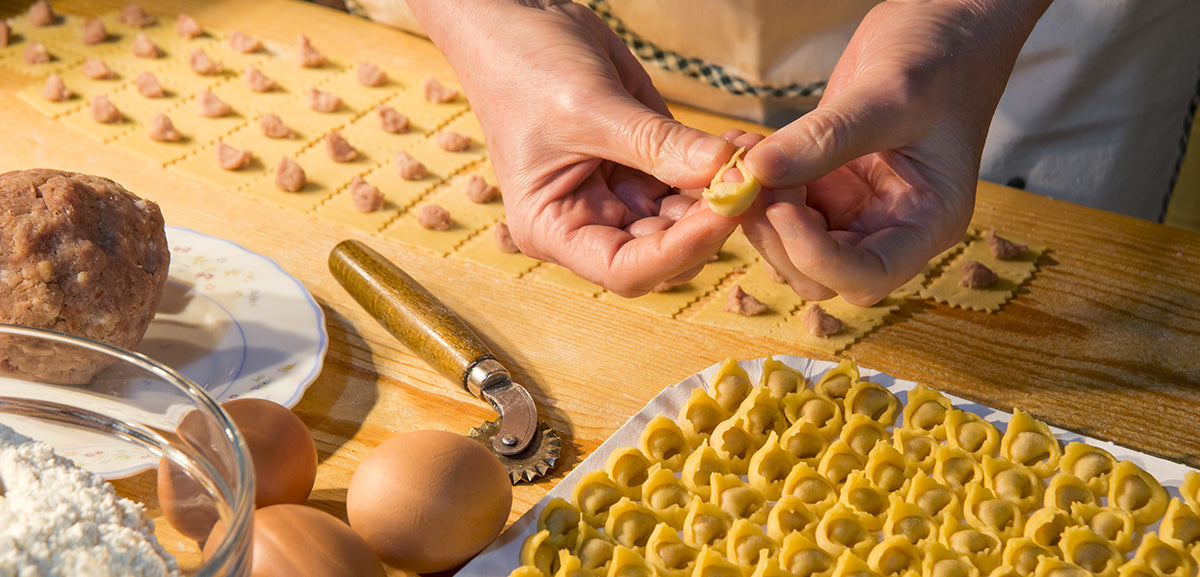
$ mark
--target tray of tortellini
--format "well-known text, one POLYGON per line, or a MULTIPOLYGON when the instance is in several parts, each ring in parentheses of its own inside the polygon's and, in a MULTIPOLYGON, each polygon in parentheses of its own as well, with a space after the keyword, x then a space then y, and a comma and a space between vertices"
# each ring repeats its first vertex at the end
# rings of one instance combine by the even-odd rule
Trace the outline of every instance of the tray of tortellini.
POLYGON ((1200 565, 1200 472, 1119 446, 1054 428, 1018 409, 1005 413, 843 361, 835 364, 795 356, 721 362, 663 391, 578 466, 459 575, 508 575, 512 577, 749 577, 804 576, 838 577, 1193 576, 1200 565))

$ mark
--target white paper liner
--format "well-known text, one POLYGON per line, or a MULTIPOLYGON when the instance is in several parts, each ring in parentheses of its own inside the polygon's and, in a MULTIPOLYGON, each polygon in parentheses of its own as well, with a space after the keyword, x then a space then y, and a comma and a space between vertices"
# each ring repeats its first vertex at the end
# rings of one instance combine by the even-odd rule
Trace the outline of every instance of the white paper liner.
MULTIPOLYGON (((504 577, 519 566, 519 553, 525 539, 536 532, 536 523, 541 511, 549 501, 557 497, 570 501, 572 490, 578 480, 591 471, 603 469, 608 457, 614 450, 636 445, 645 425, 656 416, 663 415, 675 419, 688 400, 692 390, 698 387, 709 389, 709 380, 723 363, 717 363, 663 390, 595 450, 480 554, 457 573, 458 577, 504 577)), ((1179 486, 1191 468, 1118 445, 1057 428, 1050 428, 1062 444, 1078 441, 1107 450, 1117 459, 1131 461, 1156 478, 1172 497, 1179 497, 1179 486)), ((943 392, 953 403, 954 408, 981 416, 1004 432, 1011 415, 943 392)), ((828 370, 835 367, 836 363, 793 356, 778 356, 773 358, 803 373, 810 383, 814 383, 828 370)), ((860 377, 885 386, 905 404, 908 393, 917 383, 899 379, 872 369, 859 367, 860 377)), ((766 357, 738 362, 749 374, 751 384, 758 384, 766 357)))

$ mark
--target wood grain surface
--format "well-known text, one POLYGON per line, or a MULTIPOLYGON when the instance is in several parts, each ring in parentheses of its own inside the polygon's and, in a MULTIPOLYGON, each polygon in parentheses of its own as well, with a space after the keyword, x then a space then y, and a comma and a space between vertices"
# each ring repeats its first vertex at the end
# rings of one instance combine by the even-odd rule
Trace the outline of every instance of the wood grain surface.
MULTIPOLYGON (((325 265, 330 251, 341 239, 358 239, 387 255, 466 320, 535 399, 543 416, 564 440, 564 452, 555 473, 540 482, 516 487, 512 520, 526 510, 568 471, 661 389, 728 357, 746 359, 774 353, 819 356, 787 340, 749 339, 743 334, 695 325, 570 293, 554 286, 501 277, 470 262, 440 258, 390 240, 223 191, 150 165, 117 148, 98 145, 30 108, 0 82, 0 113, 5 135, 0 151, 0 171, 36 167, 50 167, 104 175, 161 204, 167 223, 227 238, 268 256, 305 283, 326 312, 331 341, 323 371, 294 410, 308 423, 318 444, 321 464, 311 504, 344 517, 345 489, 356 465, 369 450, 399 432, 421 429, 467 430, 494 415, 489 407, 415 357, 373 319, 340 287, 325 265)), ((885 325, 844 352, 864 365, 1006 411, 1017 406, 1053 424, 1197 467, 1200 456, 1200 234, 1085 208, 996 185, 980 184, 974 224, 983 229, 995 227, 1048 249, 1034 278, 997 314, 984 314, 927 302, 910 303, 885 325)), ((201 21, 289 42, 301 31, 331 50, 425 73, 450 70, 433 45, 415 37, 311 5, 281 0, 208 2, 179 0, 143 5, 160 15, 185 10, 201 21)), ((86 16, 120 7, 122 1, 57 1, 58 9, 86 16)), ((681 118, 715 132, 743 123, 680 108, 681 118)), ((153 490, 153 478, 137 477, 122 483, 125 490, 153 490)), ((28 2, 0 2, 0 16, 21 12, 28 2)))

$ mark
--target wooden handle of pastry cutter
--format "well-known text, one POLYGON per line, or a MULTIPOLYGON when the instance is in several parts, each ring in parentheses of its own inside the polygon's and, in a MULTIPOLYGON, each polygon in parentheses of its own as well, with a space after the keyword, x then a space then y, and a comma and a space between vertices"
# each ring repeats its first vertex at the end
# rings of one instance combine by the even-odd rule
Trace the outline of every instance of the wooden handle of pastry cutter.
POLYGON ((438 371, 477 396, 466 381, 471 368, 482 360, 494 358, 490 350, 461 319, 414 279, 376 251, 358 241, 346 240, 336 245, 329 255, 329 267, 333 275, 354 299, 400 341, 438 371))

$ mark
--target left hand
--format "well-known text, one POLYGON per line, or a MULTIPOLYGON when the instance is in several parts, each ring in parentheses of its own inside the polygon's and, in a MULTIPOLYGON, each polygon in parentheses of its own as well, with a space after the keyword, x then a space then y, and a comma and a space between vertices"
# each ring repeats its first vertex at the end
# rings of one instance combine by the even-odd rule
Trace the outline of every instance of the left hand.
POLYGON ((623 297, 638 295, 694 274, 740 223, 707 211, 695 211, 677 220, 660 218, 661 201, 675 190, 705 186, 735 148, 725 140, 675 121, 642 66, 619 39, 590 9, 566 0, 410 0, 409 4, 454 67, 487 138, 490 159, 503 192, 507 223, 515 243, 526 255, 559 264, 623 297))

